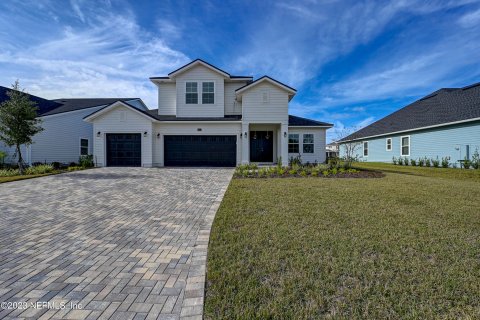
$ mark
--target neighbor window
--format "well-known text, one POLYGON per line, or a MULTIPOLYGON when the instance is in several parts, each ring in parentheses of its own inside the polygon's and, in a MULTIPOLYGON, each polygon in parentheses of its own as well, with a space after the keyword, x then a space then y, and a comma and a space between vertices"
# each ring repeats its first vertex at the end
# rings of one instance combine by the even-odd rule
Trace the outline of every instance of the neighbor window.
POLYGON ((403 136, 405 137, 401 137, 401 155, 404 156, 409 156, 410 154, 410 136, 403 136))
POLYGON ((364 142, 363 143, 363 156, 367 157, 368 155, 368 141, 364 142))
POLYGON ((314 153, 314 135, 312 134, 303 134, 303 153, 314 153))
POLYGON ((198 104, 198 92, 197 83, 195 82, 186 82, 186 97, 185 95, 186 101, 185 99, 186 104, 198 104))
POLYGON ((88 155, 89 153, 89 140, 87 139, 80 139, 80 154, 81 156, 88 155))
POLYGON ((388 151, 392 151, 392 138, 387 138, 386 141, 386 150, 388 151))
POLYGON ((203 82, 202 85, 202 103, 205 104, 214 104, 214 82, 203 82))
POLYGON ((289 134, 288 139, 288 153, 299 153, 299 134, 289 134))

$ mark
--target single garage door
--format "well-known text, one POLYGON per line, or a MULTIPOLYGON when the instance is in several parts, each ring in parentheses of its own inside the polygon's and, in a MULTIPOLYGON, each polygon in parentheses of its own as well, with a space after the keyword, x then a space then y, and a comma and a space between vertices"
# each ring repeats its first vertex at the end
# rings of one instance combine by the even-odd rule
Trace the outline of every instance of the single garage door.
POLYGON ((165 166, 214 166, 227 167, 236 166, 236 136, 227 136, 181 135, 166 135, 164 138, 164 150, 165 166))
POLYGON ((122 134, 107 134, 106 137, 107 147, 106 145, 107 159, 107 166, 127 166, 136 167, 141 166, 141 134, 124 133, 122 134))

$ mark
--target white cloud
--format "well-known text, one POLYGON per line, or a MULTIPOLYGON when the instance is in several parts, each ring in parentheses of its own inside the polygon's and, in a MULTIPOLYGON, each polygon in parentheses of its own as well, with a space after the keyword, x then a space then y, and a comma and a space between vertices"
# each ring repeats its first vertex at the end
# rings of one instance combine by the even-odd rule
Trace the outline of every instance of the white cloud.
POLYGON ((480 25, 480 8, 479 10, 471 12, 468 13, 459 18, 458 23, 463 27, 468 28, 473 27, 477 27, 477 29, 480 25))

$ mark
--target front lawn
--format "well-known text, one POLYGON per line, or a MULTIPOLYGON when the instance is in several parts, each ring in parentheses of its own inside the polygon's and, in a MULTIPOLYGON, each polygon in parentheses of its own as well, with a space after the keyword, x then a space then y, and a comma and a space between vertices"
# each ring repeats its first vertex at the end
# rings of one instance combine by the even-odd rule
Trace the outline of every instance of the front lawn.
POLYGON ((315 319, 325 317, 349 319, 387 319, 480 318, 480 182, 470 179, 428 177, 409 174, 387 173, 386 177, 379 179, 323 179, 301 178, 267 179, 236 179, 232 181, 214 221, 208 255, 205 315, 207 319, 293 319, 315 319))

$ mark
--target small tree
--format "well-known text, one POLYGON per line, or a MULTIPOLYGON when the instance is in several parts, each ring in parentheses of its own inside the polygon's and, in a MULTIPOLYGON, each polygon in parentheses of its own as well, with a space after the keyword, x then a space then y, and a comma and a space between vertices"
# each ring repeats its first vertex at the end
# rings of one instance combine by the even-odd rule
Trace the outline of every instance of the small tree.
POLYGON ((29 96, 20 87, 18 80, 12 85, 12 90, 7 92, 9 99, 0 104, 0 140, 10 147, 15 146, 15 156, 17 157, 20 174, 24 175, 24 165, 21 150, 21 145, 28 145, 32 144, 32 137, 43 130, 41 126, 41 120, 37 118, 37 107, 35 102, 30 100, 29 96))
POLYGON ((345 128, 345 129, 341 130, 338 136, 337 140, 340 144, 339 149, 340 155, 343 147, 343 156, 341 156, 345 162, 345 167, 350 168, 352 164, 352 162, 356 161, 358 157, 357 152, 361 146, 361 142, 356 141, 342 142, 341 140, 347 137, 357 130, 353 128, 349 129, 345 128))

